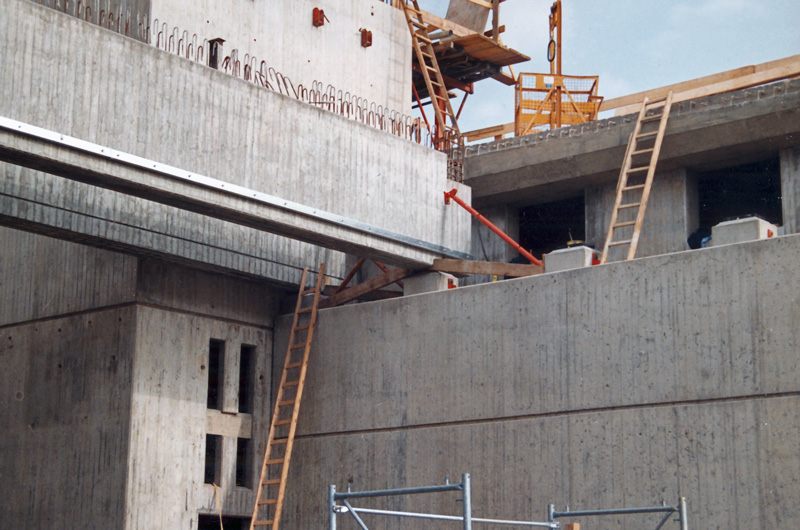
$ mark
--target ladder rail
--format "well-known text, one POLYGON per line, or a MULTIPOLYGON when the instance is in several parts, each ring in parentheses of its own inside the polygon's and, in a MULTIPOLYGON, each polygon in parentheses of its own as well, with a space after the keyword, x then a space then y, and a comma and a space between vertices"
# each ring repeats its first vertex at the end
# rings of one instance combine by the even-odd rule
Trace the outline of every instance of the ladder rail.
POLYGON ((622 167, 619 175, 616 189, 615 202, 612 211, 612 215, 600 260, 600 264, 606 263, 608 256, 614 233, 614 227, 617 222, 620 207, 622 199, 622 195, 621 191, 627 183, 628 178, 628 174, 631 168, 632 160, 631 154, 633 147, 636 133, 641 130, 641 121, 646 111, 647 98, 646 95, 641 107, 634 130, 630 135, 624 158, 622 167))
POLYGON ((316 284, 313 289, 305 289, 308 269, 303 270, 281 377, 271 418, 270 427, 250 524, 250 530, 266 525, 273 530, 278 530, 285 497, 289 467, 307 369, 308 362, 322 289, 325 282, 325 266, 321 263, 316 284), (298 368, 297 363, 293 358, 298 332, 305 332, 300 372, 296 380, 288 381, 290 371, 298 368), (274 506, 274 512, 271 519, 259 519, 260 508, 274 506), (264 499, 265 486, 278 486, 277 497, 264 499), (281 465, 280 479, 269 478, 269 467, 281 465), (289 432, 285 438, 276 439, 277 428, 289 424, 289 432), (273 448, 277 445, 285 445, 282 457, 273 456, 273 448), (281 419, 282 411, 288 406, 292 407, 291 419, 281 419), (313 300, 311 306, 303 307, 303 300, 305 296, 313 293, 313 300), (285 393, 286 388, 294 388, 294 397, 286 400, 285 393), (308 316, 309 322, 300 326, 300 318, 308 316), (310 307, 311 311, 304 311, 310 307))
POLYGON ((420 16, 421 12, 417 0, 410 0, 413 8, 409 7, 407 0, 403 0, 401 4, 412 39, 412 45, 433 106, 437 125, 442 132, 442 136, 447 139, 448 131, 452 130, 456 139, 461 135, 447 90, 426 25, 420 16), (451 125, 446 124, 448 116, 451 120, 451 125), (435 83, 431 79, 431 71, 435 77, 435 83), (444 104, 445 109, 441 109, 440 102, 444 104), (434 83, 439 89, 434 88, 434 83))
POLYGON ((638 245, 639 238, 644 219, 644 215, 649 198, 655 173, 656 166, 660 151, 671 107, 673 92, 670 90, 665 101, 651 156, 651 162, 647 174, 642 194, 641 204, 638 211, 631 242, 626 259, 630 260, 634 258, 638 245))
POLYGON ((670 112, 673 94, 671 90, 665 98, 650 101, 646 98, 643 100, 633 132, 630 136, 616 188, 616 194, 608 229, 599 263, 604 265, 608 260, 611 246, 629 245, 626 260, 633 259, 636 252, 658 160, 670 112), (634 221, 618 222, 620 210, 629 208, 637 208, 634 221), (629 175, 634 172, 638 173, 646 169, 645 183, 628 186, 629 175), (633 226, 633 232, 629 239, 615 241, 616 229, 633 226), (641 189, 641 195, 638 201, 623 203, 624 193, 641 189), (659 121, 657 130, 642 134, 642 127, 645 122, 654 122, 659 121), (649 158, 646 166, 633 167, 633 159, 649 154, 649 158), (661 114, 647 116, 647 110, 662 108, 661 114), (654 142, 652 147, 638 148, 639 142, 650 142, 654 142))

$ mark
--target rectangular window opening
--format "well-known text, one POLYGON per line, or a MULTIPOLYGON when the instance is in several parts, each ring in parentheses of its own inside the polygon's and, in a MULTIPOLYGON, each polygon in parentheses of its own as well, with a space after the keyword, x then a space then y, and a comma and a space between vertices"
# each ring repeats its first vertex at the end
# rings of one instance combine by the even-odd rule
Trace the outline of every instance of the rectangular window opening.
MULTIPOLYGON (((250 527, 250 517, 232 516, 222 516, 222 523, 225 530, 248 530, 250 527)), ((220 530, 220 518, 218 514, 199 514, 198 521, 198 530, 220 530)))
MULTIPOLYGON (((566 248, 578 242, 582 245, 585 238, 585 221, 586 217, 584 195, 547 203, 536 204, 520 209, 519 228, 519 244, 540 260, 544 254, 557 250, 566 248)), ((527 263, 525 259, 518 255, 517 261, 512 262, 527 263)))
POLYGON ((255 384, 254 380, 255 368, 255 346, 242 344, 240 352, 238 405, 240 413, 245 413, 252 414, 254 401, 254 388, 255 384))
POLYGON ((248 488, 251 488, 251 464, 252 442, 250 439, 242 438, 237 438, 236 471, 235 482, 236 486, 248 488))
POLYGON ((209 345, 208 378, 207 408, 221 410, 222 406, 223 384, 224 358, 225 342, 220 340, 211 339, 209 345))
POLYGON ((205 465, 204 476, 204 483, 209 484, 220 484, 221 465, 220 458, 222 453, 221 442, 222 437, 220 435, 206 434, 206 441, 205 465))

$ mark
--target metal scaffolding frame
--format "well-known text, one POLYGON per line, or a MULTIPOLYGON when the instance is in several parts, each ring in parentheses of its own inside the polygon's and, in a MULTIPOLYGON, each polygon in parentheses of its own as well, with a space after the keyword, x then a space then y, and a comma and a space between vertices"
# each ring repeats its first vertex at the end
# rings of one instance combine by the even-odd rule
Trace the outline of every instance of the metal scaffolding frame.
POLYGON ((342 513, 350 513, 353 518, 362 530, 370 530, 358 513, 447 521, 460 521, 463 525, 463 530, 472 530, 474 523, 497 524, 511 526, 538 527, 542 528, 559 529, 561 524, 555 521, 547 522, 519 521, 472 517, 470 474, 463 474, 461 483, 451 484, 447 480, 444 485, 356 492, 336 493, 336 485, 330 485, 328 495, 329 530, 336 530, 336 515, 342 513), (463 512, 462 516, 371 509, 355 507, 350 504, 350 499, 446 492, 453 491, 462 492, 463 512), (336 502, 341 501, 341 505, 336 502))
POLYGON ((447 479, 443 485, 353 492, 349 490, 338 494, 335 485, 329 485, 328 500, 329 530, 337 530, 337 515, 349 513, 358 525, 361 530, 370 530, 359 514, 366 514, 446 521, 461 522, 463 530, 472 530, 474 523, 529 527, 548 528, 555 530, 561 529, 561 524, 555 519, 595 516, 626 515, 657 513, 665 514, 654 530, 660 530, 673 514, 677 514, 681 530, 688 530, 686 498, 681 497, 677 506, 668 506, 664 503, 660 506, 589 510, 570 510, 568 506, 566 511, 557 511, 554 504, 548 505, 548 522, 542 522, 494 519, 473 517, 472 510, 470 474, 463 474, 461 483, 451 484, 447 479), (462 492, 463 511, 461 516, 355 507, 350 503, 350 499, 383 497, 446 492, 462 492))
POLYGON ((610 509, 588 510, 570 510, 568 506, 566 511, 556 511, 553 504, 548 505, 548 518, 550 522, 554 522, 558 518, 571 517, 569 518, 592 516, 627 515, 655 513, 663 513, 665 514, 654 530, 660 530, 669 519, 672 514, 678 513, 681 530, 688 530, 687 515, 687 506, 685 497, 681 497, 677 506, 670 506, 664 505, 660 506, 633 508, 610 509))

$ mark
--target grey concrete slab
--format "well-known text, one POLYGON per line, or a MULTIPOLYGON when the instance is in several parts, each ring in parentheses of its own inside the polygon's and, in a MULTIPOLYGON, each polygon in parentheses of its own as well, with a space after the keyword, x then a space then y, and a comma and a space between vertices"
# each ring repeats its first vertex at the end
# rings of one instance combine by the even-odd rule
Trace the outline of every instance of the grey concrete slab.
MULTIPOLYGON (((616 181, 623 160, 625 149, 637 115, 627 115, 542 133, 481 144, 467 148, 465 164, 465 182, 473 188, 474 204, 478 207, 490 204, 524 205, 567 198, 574 190, 616 181)), ((665 171, 679 168, 702 169, 738 164, 772 155, 780 149, 796 146, 800 120, 800 80, 789 80, 762 86, 680 103, 672 108, 658 165, 659 170, 665 171)))
POLYGON ((61 143, 51 142, 52 132, 22 125, 0 122, 0 160, 141 198, 325 247, 398 263, 407 266, 431 265, 435 256, 462 257, 467 255, 447 248, 365 223, 197 174, 112 150, 106 147, 70 138, 61 143))

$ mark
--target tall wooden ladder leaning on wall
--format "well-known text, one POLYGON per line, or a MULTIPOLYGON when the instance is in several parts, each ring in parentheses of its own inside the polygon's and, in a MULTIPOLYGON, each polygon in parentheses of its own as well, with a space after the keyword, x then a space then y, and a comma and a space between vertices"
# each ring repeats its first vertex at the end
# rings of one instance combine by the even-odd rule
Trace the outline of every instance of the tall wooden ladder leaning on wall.
POLYGON ((666 97, 651 101, 646 98, 642 104, 634 130, 630 137, 616 190, 616 196, 608 231, 600 261, 600 265, 607 262, 611 248, 629 246, 625 260, 633 259, 635 255, 660 151, 671 107, 673 94, 671 90, 666 97))
POLYGON ((324 264, 320 264, 316 285, 310 289, 305 287, 309 269, 304 269, 301 277, 300 286, 280 382, 270 426, 265 455, 262 466, 250 528, 267 527, 271 530, 278 530, 286 488, 290 461, 306 374, 309 356, 321 293, 325 283, 324 264))
POLYGON ((417 0, 400 0, 411 35, 412 45, 434 109, 436 124, 448 148, 459 147, 460 133, 457 122, 436 57, 432 41, 428 32, 428 27, 424 22, 417 0))

